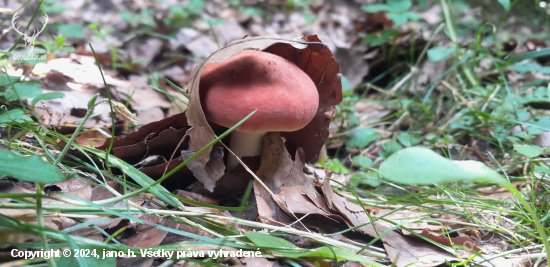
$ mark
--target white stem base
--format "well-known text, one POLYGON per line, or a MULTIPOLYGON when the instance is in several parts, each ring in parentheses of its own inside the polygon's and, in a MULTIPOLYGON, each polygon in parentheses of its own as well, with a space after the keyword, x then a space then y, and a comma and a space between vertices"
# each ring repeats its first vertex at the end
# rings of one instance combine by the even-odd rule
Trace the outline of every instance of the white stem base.
MULTIPOLYGON (((245 132, 233 131, 231 135, 231 139, 229 148, 240 160, 243 157, 248 157, 260 155, 261 147, 261 143, 262 139, 266 132, 261 132, 251 133, 245 132)), ((231 171, 240 164, 233 154, 229 153, 227 162, 226 167, 226 173, 231 171)))

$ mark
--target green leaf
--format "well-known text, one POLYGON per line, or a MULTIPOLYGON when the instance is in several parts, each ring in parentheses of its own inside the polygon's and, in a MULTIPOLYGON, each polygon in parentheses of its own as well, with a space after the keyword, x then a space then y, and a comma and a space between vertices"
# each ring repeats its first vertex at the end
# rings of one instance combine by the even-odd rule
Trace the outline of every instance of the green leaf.
POLYGON ((65 94, 60 92, 51 92, 47 93, 41 94, 34 98, 33 99, 31 103, 31 104, 33 111, 35 106, 39 101, 44 100, 49 100, 61 98, 65 97, 65 94))
POLYGON ((403 13, 387 13, 387 17, 392 20, 395 24, 397 26, 401 25, 405 23, 409 20, 418 21, 420 18, 421 17, 417 14, 413 12, 407 12, 403 13))
POLYGON ((550 175, 550 169, 545 167, 540 166, 536 166, 535 168, 535 172, 544 173, 548 175, 550 175))
POLYGON ((9 76, 9 80, 8 78, 8 75, 4 74, 0 74, 0 86, 7 85, 5 84, 10 84, 10 79, 11 81, 11 83, 15 83, 19 81, 20 81, 21 76, 9 76))
POLYGON ((265 247, 288 248, 298 248, 293 244, 284 239, 267 234, 258 232, 250 231, 249 231, 245 233, 245 234, 248 239, 258 246, 265 247))
POLYGON ((353 129, 352 128, 353 133, 347 136, 351 137, 350 138, 346 143, 346 147, 351 148, 357 148, 362 149, 366 147, 371 143, 377 139, 377 136, 375 132, 371 129, 366 129, 361 127, 357 127, 353 129))
POLYGON ((43 42, 35 41, 35 44, 39 44, 43 46, 46 50, 46 54, 50 54, 51 52, 51 50, 55 43, 51 42, 43 42))
POLYGON ((405 13, 401 13, 401 16, 407 19, 408 20, 416 21, 420 20, 420 16, 417 13, 413 12, 403 12, 405 13))
POLYGON ((402 147, 398 142, 394 141, 390 141, 382 144, 382 152, 381 150, 380 155, 382 158, 386 158, 389 156, 402 149, 402 147))
POLYGON ((384 29, 378 33, 374 33, 369 35, 363 39, 362 38, 361 45, 367 45, 371 47, 374 47, 379 46, 388 42, 389 42, 390 38, 394 37, 395 36, 399 33, 399 31, 395 29, 384 29))
POLYGON ((514 64, 509 67, 511 67, 522 74, 526 72, 535 72, 539 71, 542 67, 542 66, 536 63, 528 63, 526 64, 514 64))
POLYGON ((65 37, 61 36, 54 36, 56 43, 57 47, 61 47, 65 45, 65 37))
POLYGON ((451 55, 455 53, 455 48, 453 47, 449 48, 443 47, 435 47, 428 50, 428 57, 430 62, 436 62, 447 58, 451 55))
POLYGON ((56 26, 58 27, 59 33, 65 37, 70 38, 75 38, 79 39, 83 38, 83 34, 84 26, 80 24, 64 24, 56 26))
POLYGON ((6 113, 1 113, 0 111, 0 126, 4 125, 9 122, 13 122, 12 121, 20 123, 26 121, 32 121, 32 120, 29 116, 25 115, 23 111, 19 109, 14 109, 10 110, 6 113))
POLYGON ((346 77, 342 75, 341 77, 342 89, 342 90, 347 91, 348 91, 352 88, 351 87, 347 78, 346 77))
POLYGON ((532 158, 537 157, 542 151, 542 150, 539 146, 535 145, 526 144, 522 145, 514 144, 514 150, 527 157, 532 158))
POLYGON ((362 10, 368 13, 375 13, 381 11, 389 11, 391 10, 390 6, 383 4, 373 4, 375 5, 362 6, 362 10))
POLYGON ((505 11, 509 11, 510 9, 510 0, 498 0, 498 1, 503 7, 505 11))
POLYGON ((422 147, 411 147, 396 152, 383 162, 380 167, 380 174, 385 178, 391 181, 406 184, 422 184, 426 185, 443 182, 469 180, 472 181, 490 181, 499 184, 508 183, 500 174, 478 161, 453 161, 441 156, 430 149, 422 147))
MULTIPOLYGON (((174 16, 175 17, 180 18, 187 17, 188 15, 188 14, 181 6, 175 5, 171 5, 169 8, 170 14, 174 16)), ((125 16, 127 16, 126 14, 125 16)))
POLYGON ((420 142, 420 136, 419 134, 401 133, 397 138, 401 144, 402 144, 407 147, 416 145, 416 144, 420 142))
POLYGON ((0 150, 0 178, 8 176, 24 181, 31 182, 52 183, 61 182, 66 180, 70 177, 65 177, 58 168, 49 163, 44 161, 35 155, 31 156, 24 156, 8 150, 0 150))
POLYGON ((390 39, 385 39, 381 37, 374 33, 375 34, 371 34, 361 40, 361 45, 364 45, 372 47, 380 46, 381 45, 388 42, 389 40, 390 39))
POLYGON ((186 9, 190 11, 190 12, 194 14, 199 15, 203 12, 204 6, 205 5, 204 0, 191 0, 191 2, 186 5, 186 9))
POLYGON ((361 155, 357 155, 352 158, 352 162, 353 162, 359 165, 359 168, 371 167, 373 166, 373 162, 372 159, 366 156, 361 155))
POLYGON ((525 139, 529 138, 529 135, 525 132, 521 131, 523 132, 514 133, 514 136, 519 137, 525 139))
POLYGON ((515 122, 519 124, 530 126, 533 126, 545 131, 550 131, 550 116, 539 116, 526 122, 522 122, 510 120, 510 121, 515 122), (534 119, 538 119, 539 120, 534 120, 534 119))
POLYGON ((18 100, 18 96, 22 99, 33 98, 41 94, 42 94, 42 89, 40 87, 40 82, 34 81, 29 81, 27 82, 17 83, 12 87, 8 88, 5 93, 5 98, 9 101, 13 101, 18 100), (12 88, 15 87, 15 90, 12 88))
POLYGON ((412 7, 412 1, 410 0, 387 0, 387 3, 390 8, 391 11, 395 13, 400 13, 404 12, 408 10, 412 7))
POLYGON ((352 172, 342 164, 339 159, 335 158, 334 159, 330 159, 326 161, 325 166, 327 168, 331 171, 342 174, 349 174, 352 172))
POLYGON ((356 187, 358 183, 359 184, 366 185, 373 187, 379 187, 381 183, 377 172, 375 171, 370 171, 366 172, 362 171, 352 175, 351 183, 353 184, 356 180, 357 182, 356 187))
POLYGON ((119 15, 124 21, 129 23, 133 23, 137 22, 132 18, 134 18, 134 14, 130 12, 126 11, 124 11, 119 14, 119 15))

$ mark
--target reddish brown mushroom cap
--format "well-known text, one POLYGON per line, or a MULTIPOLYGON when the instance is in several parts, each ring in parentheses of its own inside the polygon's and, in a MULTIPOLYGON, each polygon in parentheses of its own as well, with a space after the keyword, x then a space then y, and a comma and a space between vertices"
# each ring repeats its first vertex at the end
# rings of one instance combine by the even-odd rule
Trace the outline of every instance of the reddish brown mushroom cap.
POLYGON ((296 65, 279 56, 269 53, 251 50, 246 50, 221 63, 213 63, 206 66, 200 79, 200 96, 202 108, 207 119, 224 127, 231 127, 258 108, 256 113, 239 127, 236 131, 247 132, 266 132, 273 131, 292 132, 303 128, 312 120, 317 112, 319 101, 319 97, 317 89, 311 78, 296 65))

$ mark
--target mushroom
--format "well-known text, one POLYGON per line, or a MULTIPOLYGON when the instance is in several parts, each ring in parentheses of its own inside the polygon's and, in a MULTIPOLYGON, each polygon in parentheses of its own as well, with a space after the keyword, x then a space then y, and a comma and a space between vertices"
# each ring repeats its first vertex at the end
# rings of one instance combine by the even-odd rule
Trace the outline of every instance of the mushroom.
MULTIPOLYGON (((252 112, 258 110, 255 114, 242 124, 231 134, 230 149, 240 158, 260 155, 260 150, 262 137, 268 132, 292 132, 302 129, 315 117, 319 104, 319 96, 316 86, 309 76, 296 65, 281 57, 270 53, 252 50, 245 50, 222 63, 211 63, 206 66, 200 79, 200 100, 206 119, 221 126, 230 128, 252 112)), ((228 172, 232 170, 240 163, 233 155, 229 155, 226 167, 228 172)))

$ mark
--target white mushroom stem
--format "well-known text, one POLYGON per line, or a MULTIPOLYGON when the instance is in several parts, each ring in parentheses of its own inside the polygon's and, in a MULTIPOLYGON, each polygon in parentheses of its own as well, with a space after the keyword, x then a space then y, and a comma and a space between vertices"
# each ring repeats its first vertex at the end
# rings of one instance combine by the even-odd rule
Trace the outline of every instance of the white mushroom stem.
MULTIPOLYGON (((240 159, 244 157, 250 157, 260 155, 261 147, 261 143, 262 139, 266 132, 252 132, 254 133, 245 132, 233 131, 231 135, 231 139, 229 148, 240 159)), ((233 154, 229 153, 226 168, 226 173, 231 171, 240 164, 233 154)))

